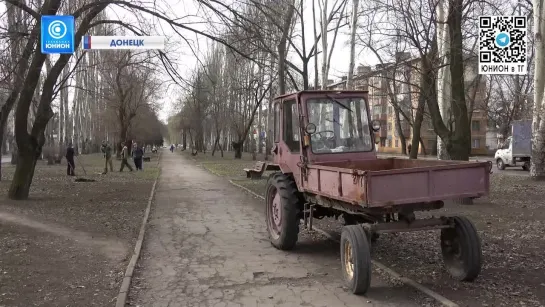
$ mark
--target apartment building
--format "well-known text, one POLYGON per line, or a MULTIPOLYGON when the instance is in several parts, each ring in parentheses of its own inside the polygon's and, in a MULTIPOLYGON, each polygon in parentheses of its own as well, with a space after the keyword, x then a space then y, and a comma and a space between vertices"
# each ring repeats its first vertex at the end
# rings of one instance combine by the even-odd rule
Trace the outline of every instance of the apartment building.
MULTIPOLYGON (((378 152, 387 153, 402 153, 401 134, 405 138, 407 146, 412 140, 412 129, 410 124, 413 120, 418 103, 419 95, 418 85, 420 76, 418 68, 420 64, 418 59, 411 59, 409 53, 397 53, 395 63, 381 64, 377 65, 373 68, 368 66, 359 66, 354 81, 356 89, 369 91, 369 107, 372 119, 381 121, 381 130, 374 135, 378 141, 377 148, 378 152)), ((468 103, 473 102, 474 107, 471 118, 471 129, 472 137, 471 142, 471 155, 487 154, 486 139, 487 115, 484 106, 486 94, 486 82, 484 78, 478 76, 476 61, 466 66, 465 79, 466 98, 468 103)), ((437 136, 434 131, 430 116, 426 106, 423 123, 421 129, 421 140, 420 153, 437 154, 437 136)), ((329 89, 344 89, 346 85, 346 76, 341 81, 336 83, 330 82, 329 89)))

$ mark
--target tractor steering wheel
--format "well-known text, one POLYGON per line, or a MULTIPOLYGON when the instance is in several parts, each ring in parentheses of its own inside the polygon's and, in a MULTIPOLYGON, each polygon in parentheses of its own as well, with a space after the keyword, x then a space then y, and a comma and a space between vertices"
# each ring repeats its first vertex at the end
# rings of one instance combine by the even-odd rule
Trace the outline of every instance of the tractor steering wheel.
POLYGON ((332 148, 329 145, 328 147, 328 143, 332 143, 335 139, 335 132, 330 130, 325 130, 317 132, 316 132, 311 136, 315 136, 316 135, 320 137, 315 139, 320 142, 325 148, 330 149, 332 148), (326 133, 331 133, 331 136, 325 136, 326 133))

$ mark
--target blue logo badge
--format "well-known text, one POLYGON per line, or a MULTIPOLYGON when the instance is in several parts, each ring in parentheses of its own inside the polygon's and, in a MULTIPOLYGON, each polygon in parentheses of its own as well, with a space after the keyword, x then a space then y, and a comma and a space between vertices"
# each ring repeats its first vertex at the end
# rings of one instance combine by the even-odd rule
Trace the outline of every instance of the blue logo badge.
POLYGON ((74 54, 75 45, 75 32, 74 30, 75 26, 74 16, 69 16, 45 15, 41 17, 41 52, 44 54, 74 54))
POLYGON ((505 32, 500 32, 502 33, 497 34, 495 40, 496 45, 501 48, 507 47, 510 43, 510 38, 509 34, 505 32))

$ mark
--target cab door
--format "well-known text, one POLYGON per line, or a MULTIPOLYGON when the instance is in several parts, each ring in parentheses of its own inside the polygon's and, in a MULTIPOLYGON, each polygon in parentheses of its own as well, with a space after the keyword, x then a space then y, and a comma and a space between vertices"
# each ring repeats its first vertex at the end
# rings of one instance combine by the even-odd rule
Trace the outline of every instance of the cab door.
POLYGON ((275 102, 274 108, 274 117, 275 147, 273 148, 274 160, 280 167, 284 173, 291 173, 300 187, 300 170, 299 165, 301 153, 301 135, 299 121, 299 107, 296 98, 288 98, 283 100, 275 102))

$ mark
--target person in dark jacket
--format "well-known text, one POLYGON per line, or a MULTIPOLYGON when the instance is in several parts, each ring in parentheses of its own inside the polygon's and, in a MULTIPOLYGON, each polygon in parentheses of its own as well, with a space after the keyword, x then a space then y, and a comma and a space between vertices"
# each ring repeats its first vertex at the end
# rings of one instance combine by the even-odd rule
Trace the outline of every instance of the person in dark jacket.
POLYGON ((134 147, 132 152, 133 160, 137 171, 138 170, 143 170, 142 166, 143 158, 144 153, 142 147, 138 146, 138 144, 136 143, 134 143, 134 147))
POLYGON ((110 145, 109 145, 107 141, 103 141, 101 151, 103 152, 105 160, 105 165, 103 174, 107 174, 108 170, 108 165, 110 169, 110 172, 113 172, 112 150, 112 149, 110 145))
POLYGON ((65 155, 67 162, 67 175, 71 176, 75 176, 75 165, 74 158, 75 152, 71 142, 66 151, 66 155, 65 155))

